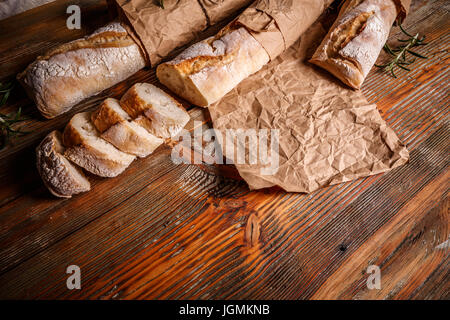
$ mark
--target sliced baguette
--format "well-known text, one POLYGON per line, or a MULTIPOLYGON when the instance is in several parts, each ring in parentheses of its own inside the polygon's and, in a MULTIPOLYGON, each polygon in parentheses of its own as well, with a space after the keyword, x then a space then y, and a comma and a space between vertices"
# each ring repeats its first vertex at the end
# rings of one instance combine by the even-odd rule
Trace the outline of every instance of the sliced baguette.
POLYGON ((65 150, 64 146, 62 144, 62 137, 59 131, 51 131, 43 140, 36 149, 37 167, 39 173, 45 185, 52 194, 58 197, 69 198, 73 195, 90 190, 90 183, 84 175, 81 169, 78 168, 67 160, 63 155, 65 150))
POLYGON ((129 89, 124 95, 120 101, 121 107, 133 118, 138 118, 136 123, 142 126, 155 136, 165 139, 174 137, 182 130, 189 120, 190 116, 183 107, 169 95, 162 90, 153 85, 146 83, 138 83, 129 89), (142 116, 147 117, 150 121, 143 120, 142 116))
POLYGON ((107 98, 100 106, 97 110, 92 113, 91 120, 99 132, 102 132, 101 137, 112 144, 121 151, 141 157, 145 157, 152 153, 156 148, 164 142, 163 140, 153 135, 138 124, 132 121, 130 116, 121 108, 118 100, 111 98, 107 98))
POLYGON ((173 60, 159 65, 157 69, 157 77, 163 84, 180 96, 196 105, 204 107, 220 99, 243 80, 260 69, 269 62, 269 56, 266 51, 244 27, 228 26, 217 35, 195 44, 188 48, 173 60))
POLYGON ((64 144, 67 148, 64 154, 70 160, 92 173, 102 177, 115 177, 124 171, 131 163, 135 158, 135 156, 125 153, 117 149, 111 144, 101 138, 99 133, 91 122, 91 113, 87 112, 75 114, 64 130, 63 140, 64 144))

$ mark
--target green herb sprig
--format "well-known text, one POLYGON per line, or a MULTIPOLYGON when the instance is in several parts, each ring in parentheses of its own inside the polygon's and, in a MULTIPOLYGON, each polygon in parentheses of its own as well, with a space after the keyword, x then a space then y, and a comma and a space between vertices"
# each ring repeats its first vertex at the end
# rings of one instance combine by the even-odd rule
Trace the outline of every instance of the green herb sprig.
POLYGON ((164 0, 158 0, 158 4, 162 9, 166 9, 164 7, 164 0))
POLYGON ((412 48, 428 44, 424 42, 426 36, 420 37, 419 32, 414 36, 405 31, 403 27, 399 24, 400 29, 405 35, 409 37, 408 39, 398 39, 399 42, 404 43, 396 48, 392 48, 387 44, 385 44, 384 49, 392 58, 388 63, 381 65, 375 65, 376 67, 381 68, 388 72, 395 78, 397 78, 395 71, 395 67, 408 71, 412 70, 406 66, 408 66, 415 62, 416 59, 408 60, 406 55, 409 54, 422 59, 427 59, 428 57, 422 55, 412 50, 412 48))
MULTIPOLYGON (((26 118, 22 117, 21 112, 21 107, 17 111, 8 114, 4 114, 0 113, 0 149, 2 149, 10 142, 12 138, 25 135, 29 133, 28 131, 24 131, 20 129, 15 129, 14 125, 20 122, 27 120, 26 118)), ((4 84, 0 82, 0 97, 1 95, 0 103, 0 107, 6 104, 7 99, 9 98, 10 94, 14 87, 14 82, 4 84)))

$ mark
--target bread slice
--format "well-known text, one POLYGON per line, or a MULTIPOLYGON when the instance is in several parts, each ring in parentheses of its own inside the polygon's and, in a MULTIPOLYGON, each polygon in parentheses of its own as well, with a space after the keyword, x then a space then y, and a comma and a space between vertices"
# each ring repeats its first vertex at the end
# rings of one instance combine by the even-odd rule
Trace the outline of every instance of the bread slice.
POLYGON ((163 84, 180 96, 194 104, 203 107, 217 101, 246 78, 260 69, 269 62, 269 55, 259 42, 243 27, 228 26, 217 35, 195 44, 187 49, 173 60, 159 65, 157 69, 157 77, 163 84))
POLYGON ((164 140, 157 137, 150 133, 134 121, 124 121, 114 125, 102 134, 101 137, 112 144, 121 151, 141 157, 145 157, 152 153, 157 147, 163 144, 164 140))
POLYGON ((182 130, 189 120, 190 116, 183 107, 169 95, 162 90, 153 85, 146 83, 138 83, 129 89, 124 95, 120 101, 121 107, 133 118, 137 118, 140 116, 146 116, 150 121, 145 120, 141 117, 136 123, 146 128, 149 132, 158 137, 166 139, 174 137, 182 130))
POLYGON ((47 118, 53 118, 68 111, 79 102, 104 90, 124 80, 145 66, 145 60, 138 45, 119 22, 113 22, 95 31, 91 36, 64 44, 39 57, 32 63, 17 77, 35 103, 42 115, 47 118))
POLYGON ((90 120, 91 116, 91 112, 84 112, 74 115, 64 130, 63 143, 67 148, 64 154, 68 159, 92 173, 102 177, 115 177, 124 171, 131 163, 135 158, 135 156, 125 153, 117 149, 111 144, 101 138, 99 133, 90 120))
POLYGON ((145 157, 152 153, 156 148, 164 142, 162 139, 158 138, 150 133, 138 124, 132 121, 130 116, 121 108, 118 100, 111 98, 106 98, 97 110, 92 113, 91 118, 92 122, 99 132, 102 132, 101 137, 112 144, 121 151, 141 157, 145 157))
POLYGON ((114 125, 120 122, 131 120, 131 117, 121 108, 118 100, 113 98, 108 98, 104 100, 96 111, 92 112, 91 119, 92 122, 98 131, 102 133, 107 130, 114 125))
POLYGON ((81 169, 80 169, 68 161, 63 155, 65 150, 64 146, 62 144, 62 137, 59 131, 51 131, 42 141, 36 149, 37 167, 39 173, 45 185, 52 194, 58 197, 69 198, 73 195, 90 190, 90 183, 84 175, 81 169))

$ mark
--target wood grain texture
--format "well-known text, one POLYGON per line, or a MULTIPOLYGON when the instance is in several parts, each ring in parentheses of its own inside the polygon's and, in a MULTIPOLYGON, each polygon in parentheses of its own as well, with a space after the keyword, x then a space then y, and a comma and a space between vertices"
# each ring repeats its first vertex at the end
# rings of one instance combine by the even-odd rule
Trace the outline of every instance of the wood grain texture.
MULTIPOLYGON (((444 0, 423 1, 416 0, 404 25, 408 31, 426 33, 429 45, 418 50, 430 58, 417 61, 413 72, 398 72, 398 80, 374 68, 362 88, 370 102, 376 103, 383 117, 407 144, 411 154, 410 163, 387 174, 374 176, 319 190, 309 195, 288 193, 275 188, 251 192, 232 166, 174 164, 171 160, 171 147, 162 146, 150 157, 136 161, 121 176, 111 179, 90 178, 93 187, 90 192, 64 200, 53 198, 44 187, 34 167, 34 148, 49 131, 64 126, 72 114, 84 109, 93 109, 105 96, 120 97, 129 86, 140 81, 157 82, 154 69, 144 69, 120 84, 82 103, 68 114, 53 120, 42 120, 20 88, 16 88, 5 111, 22 106, 31 119, 24 124, 35 131, 0 152, 0 298, 69 299, 342 299, 450 299, 449 276, 449 246, 450 224, 448 208, 450 146, 449 127, 449 2, 444 0), (66 267, 72 263, 81 267, 83 289, 70 291, 66 287, 66 267), (366 285, 368 265, 381 267, 382 290, 369 290, 366 285)), ((76 34, 65 29, 64 1, 58 1, 48 10, 36 9, 5 21, 8 37, 0 41, 0 76, 6 78, 11 77, 38 54, 60 43, 74 39, 108 20, 104 1, 84 0, 79 2, 87 16, 99 17, 76 34)), ((193 118, 186 128, 193 131, 195 119, 200 126, 209 127, 209 112, 185 104, 193 118)), ((394 27, 389 41, 393 43, 400 32, 394 27)))

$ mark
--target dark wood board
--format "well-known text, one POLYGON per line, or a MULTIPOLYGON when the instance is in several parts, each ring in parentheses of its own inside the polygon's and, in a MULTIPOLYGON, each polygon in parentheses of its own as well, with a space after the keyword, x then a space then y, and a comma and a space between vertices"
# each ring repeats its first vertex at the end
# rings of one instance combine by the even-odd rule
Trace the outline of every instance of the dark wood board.
MULTIPOLYGON (((73 114, 85 109, 93 109, 105 96, 120 97, 131 84, 143 81, 157 83, 154 69, 145 69, 114 87, 82 103, 69 113, 52 120, 42 119, 21 88, 17 87, 2 113, 22 107, 30 120, 23 125, 34 131, 0 151, 0 298, 65 299, 221 299, 450 299, 449 276, 449 245, 450 224, 448 208, 450 136, 449 131, 449 83, 450 3, 445 0, 414 0, 411 12, 404 24, 408 31, 426 34, 428 44, 418 50, 429 59, 417 61, 412 72, 401 71, 397 80, 374 67, 362 88, 370 102, 377 103, 381 115, 407 145, 411 153, 410 163, 383 175, 378 175, 322 189, 309 195, 288 193, 275 188, 251 192, 232 166, 192 165, 175 165, 171 160, 171 147, 163 146, 147 158, 136 161, 121 176, 111 179, 91 178, 93 187, 90 192, 65 200, 52 198, 39 179, 34 162, 34 148, 49 131, 63 128, 73 114), (66 267, 77 264, 81 268, 82 290, 67 290, 66 267), (381 269, 382 285, 380 290, 369 290, 366 285, 368 265, 378 265, 381 269)), ((11 79, 39 54, 57 45, 77 38, 106 23, 109 19, 105 1, 79 0, 82 11, 82 30, 68 30, 65 26, 66 1, 58 1, 0 22, 0 79, 11 79)), ((185 104, 193 118, 208 126, 210 122, 208 111, 185 104)), ((393 28, 389 41, 394 42, 400 35, 399 28, 393 28)), ((193 129, 193 121, 187 127, 193 129)))

